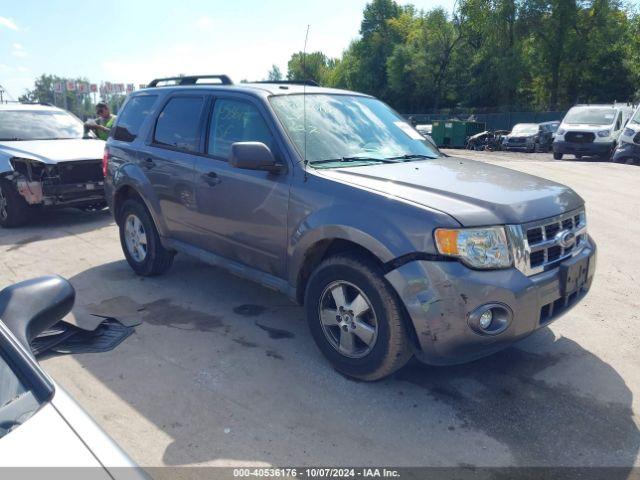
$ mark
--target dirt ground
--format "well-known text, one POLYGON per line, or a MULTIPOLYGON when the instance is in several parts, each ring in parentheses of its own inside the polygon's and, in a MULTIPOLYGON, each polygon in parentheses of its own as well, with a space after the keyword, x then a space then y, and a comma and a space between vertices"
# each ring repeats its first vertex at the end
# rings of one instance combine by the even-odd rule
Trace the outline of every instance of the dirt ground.
POLYGON ((144 466, 177 465, 231 465, 558 466, 640 466, 640 318, 640 254, 640 167, 584 161, 553 161, 548 154, 448 152, 498 164, 568 184, 586 199, 589 230, 599 245, 598 268, 591 294, 567 315, 508 350, 464 366, 448 367, 407 366, 392 378, 376 383, 351 382, 331 369, 315 347, 306 326, 303 311, 281 295, 184 256, 178 256, 173 268, 164 277, 136 278, 122 257, 116 226, 107 212, 90 214, 69 210, 52 213, 25 228, 0 231, 0 286, 39 275, 57 273, 69 278, 77 290, 77 314, 100 313, 143 321, 132 336, 110 353, 50 357, 42 362, 45 368, 137 462, 144 466))

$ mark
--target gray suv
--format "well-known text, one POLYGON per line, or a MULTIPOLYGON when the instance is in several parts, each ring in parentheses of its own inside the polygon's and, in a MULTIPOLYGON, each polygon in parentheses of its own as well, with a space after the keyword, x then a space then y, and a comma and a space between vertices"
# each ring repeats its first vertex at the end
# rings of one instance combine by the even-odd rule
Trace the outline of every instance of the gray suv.
POLYGON ((584 201, 564 185, 496 166, 443 155, 386 104, 364 94, 284 82, 235 85, 225 76, 161 78, 129 97, 108 140, 104 158, 106 196, 119 227, 122 247, 128 263, 139 275, 156 275, 168 270, 177 252, 186 253, 280 291, 304 306, 311 332, 320 350, 341 373, 364 380, 376 380, 391 374, 414 356, 429 364, 457 364, 495 352, 545 326, 577 303, 589 290, 595 270, 596 245, 587 233, 584 201))

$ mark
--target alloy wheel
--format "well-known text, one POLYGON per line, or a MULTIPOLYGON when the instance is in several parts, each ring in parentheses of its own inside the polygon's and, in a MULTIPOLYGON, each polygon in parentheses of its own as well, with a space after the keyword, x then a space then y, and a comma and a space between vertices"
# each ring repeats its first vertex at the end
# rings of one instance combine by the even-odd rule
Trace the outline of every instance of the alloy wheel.
POLYGON ((323 332, 333 348, 343 355, 352 358, 361 358, 367 355, 374 348, 378 334, 378 322, 371 302, 361 289, 347 281, 335 281, 327 286, 320 297, 319 306, 319 316, 323 332))
POLYGON ((125 242, 129 253, 136 262, 143 263, 147 255, 147 236, 143 225, 139 218, 134 214, 129 214, 125 221, 125 242))

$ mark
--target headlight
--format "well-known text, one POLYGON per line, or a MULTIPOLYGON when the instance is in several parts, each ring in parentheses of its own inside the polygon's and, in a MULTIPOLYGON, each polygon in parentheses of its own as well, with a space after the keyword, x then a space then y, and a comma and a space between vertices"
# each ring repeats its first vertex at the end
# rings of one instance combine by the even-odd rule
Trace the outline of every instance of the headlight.
POLYGON ((625 128, 624 132, 623 133, 624 136, 628 136, 630 137, 634 136, 635 132, 633 129, 629 128, 625 128))
POLYGON ((558 135, 562 136, 567 132, 564 129, 560 128, 556 131, 556 135, 558 135))
POLYGON ((458 258, 472 268, 487 269, 507 268, 511 266, 512 260, 509 251, 507 237, 503 227, 484 227, 482 228, 447 229, 436 229, 434 235, 437 248, 440 254, 458 258))
POLYGON ((600 130, 602 131, 598 131, 597 134, 598 137, 608 137, 610 134, 610 130, 600 130))

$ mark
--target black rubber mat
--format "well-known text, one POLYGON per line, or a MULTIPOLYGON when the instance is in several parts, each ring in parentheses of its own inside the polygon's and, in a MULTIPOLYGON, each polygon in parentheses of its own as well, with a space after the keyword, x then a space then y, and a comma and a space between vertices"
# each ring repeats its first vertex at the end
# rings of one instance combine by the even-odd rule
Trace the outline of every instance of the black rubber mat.
POLYGON ((52 328, 32 341, 32 350, 36 356, 44 354, 56 353, 60 354, 93 353, 105 352, 113 349, 133 333, 136 329, 124 325, 114 318, 107 318, 93 331, 84 330, 64 322, 60 322, 52 328))

